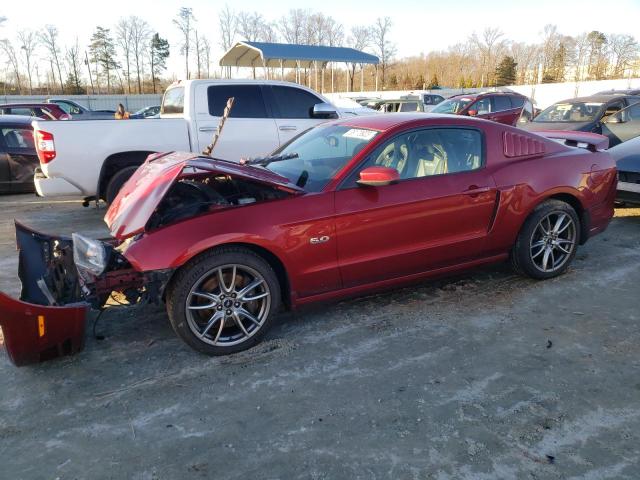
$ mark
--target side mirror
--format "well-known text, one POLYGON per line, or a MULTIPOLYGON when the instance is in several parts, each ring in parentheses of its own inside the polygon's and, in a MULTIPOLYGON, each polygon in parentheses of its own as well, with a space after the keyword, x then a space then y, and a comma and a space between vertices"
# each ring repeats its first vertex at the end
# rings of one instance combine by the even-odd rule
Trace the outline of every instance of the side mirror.
POLYGON ((337 110, 334 106, 328 103, 319 103, 314 105, 312 113, 312 117, 314 118, 329 119, 333 119, 338 118, 337 110))
POLYGON ((469 116, 476 116, 478 113, 478 111, 476 110, 469 110, 468 113, 469 116))
POLYGON ((399 172, 394 168, 389 167, 373 166, 374 167, 369 167, 361 171, 359 175, 358 185, 365 186, 373 186, 373 187, 389 185, 398 182, 400 178, 399 172))

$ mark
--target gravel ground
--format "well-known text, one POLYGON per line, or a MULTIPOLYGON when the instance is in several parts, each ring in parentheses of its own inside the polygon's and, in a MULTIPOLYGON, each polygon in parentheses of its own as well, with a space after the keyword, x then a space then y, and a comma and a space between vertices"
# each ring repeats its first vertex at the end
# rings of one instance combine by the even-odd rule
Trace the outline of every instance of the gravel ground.
MULTIPOLYGON (((243 479, 640 479, 640 295, 640 210, 620 211, 608 230, 580 249, 572 268, 563 277, 541 283, 516 276, 504 265, 478 270, 459 277, 282 315, 264 342, 252 350, 224 358, 208 358, 195 353, 176 338, 161 307, 112 309, 103 315, 96 330, 106 338, 100 342, 88 332, 86 349, 79 355, 19 370, 0 352, 0 477, 15 479, 188 479, 192 478, 243 479)), ((103 210, 83 209, 77 201, 42 201, 30 196, 0 197, 0 290, 18 294, 13 217, 46 232, 104 235, 103 210)))

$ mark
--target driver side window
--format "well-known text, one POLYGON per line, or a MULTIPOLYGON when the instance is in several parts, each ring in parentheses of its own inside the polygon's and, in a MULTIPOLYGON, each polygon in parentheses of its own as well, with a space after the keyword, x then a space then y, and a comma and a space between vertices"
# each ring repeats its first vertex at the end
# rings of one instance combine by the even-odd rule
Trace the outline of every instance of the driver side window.
POLYGON ((483 163, 482 134, 477 130, 458 128, 436 128, 413 131, 396 136, 379 147, 350 175, 343 188, 350 188, 355 187, 361 171, 369 167, 378 166, 394 168, 399 172, 401 181, 411 179, 476 170, 482 167, 483 163))
POLYGON ((486 114, 491 113, 491 102, 489 97, 487 97, 479 100, 468 109, 471 110, 476 110, 478 115, 486 114))

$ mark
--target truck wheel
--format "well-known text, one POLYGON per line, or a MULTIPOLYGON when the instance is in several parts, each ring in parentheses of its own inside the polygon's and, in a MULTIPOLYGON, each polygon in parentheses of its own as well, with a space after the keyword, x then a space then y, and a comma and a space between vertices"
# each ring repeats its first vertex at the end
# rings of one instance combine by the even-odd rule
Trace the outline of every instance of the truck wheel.
POLYGON ((575 256, 580 239, 580 221, 574 209, 568 204, 559 200, 547 200, 539 205, 526 220, 518 236, 511 253, 511 260, 516 272, 521 273, 536 279, 546 279, 555 277, 563 273, 568 267, 575 256))
POLYGON ((224 355, 248 349, 258 343, 270 327, 275 313, 280 305, 280 286, 274 270, 264 259, 248 249, 233 247, 221 247, 199 256, 180 269, 169 287, 167 294, 167 309, 171 325, 178 336, 194 349, 208 355, 224 355))
POLYGON ((116 197, 120 190, 126 182, 133 174, 138 168, 138 166, 130 166, 118 171, 113 175, 109 181, 105 190, 105 200, 108 205, 110 205, 116 197))

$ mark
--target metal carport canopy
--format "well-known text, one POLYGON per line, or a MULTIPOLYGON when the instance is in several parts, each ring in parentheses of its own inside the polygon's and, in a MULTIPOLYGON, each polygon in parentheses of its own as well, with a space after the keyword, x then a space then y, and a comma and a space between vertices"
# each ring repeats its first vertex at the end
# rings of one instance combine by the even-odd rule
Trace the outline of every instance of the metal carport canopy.
POLYGON ((223 55, 220 61, 220 66, 253 67, 276 67, 293 68, 297 67, 310 68, 317 62, 321 64, 331 62, 366 64, 379 64, 378 57, 352 48, 273 43, 241 41, 237 43, 223 55))

